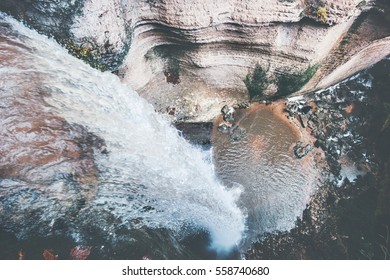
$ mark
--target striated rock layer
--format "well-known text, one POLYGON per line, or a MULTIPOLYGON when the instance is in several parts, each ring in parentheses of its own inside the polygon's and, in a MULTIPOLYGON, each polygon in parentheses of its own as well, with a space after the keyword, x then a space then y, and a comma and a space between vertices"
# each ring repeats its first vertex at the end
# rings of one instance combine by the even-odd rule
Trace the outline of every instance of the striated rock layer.
MULTIPOLYGON (((390 53, 389 40, 390 31, 388 22, 384 18, 389 9, 384 1, 276 0, 255 1, 251 0, 230 0, 222 3, 214 0, 123 0, 105 1, 91 0, 77 1, 73 0, 51 3, 49 8, 40 10, 40 17, 36 16, 35 7, 48 7, 45 0, 26 1, 18 0, 22 5, 7 1, 0 4, 0 8, 19 17, 47 34, 55 35, 60 42, 71 41, 65 44, 74 54, 86 60, 98 68, 114 70, 132 87, 151 102, 161 112, 167 112, 176 120, 208 120, 216 115, 223 104, 246 100, 246 89, 242 79, 259 63, 267 72, 270 80, 274 82, 275 74, 282 73, 296 74, 314 65, 320 67, 316 74, 303 90, 307 91, 325 87, 375 63, 390 53), (63 24, 65 38, 57 31, 59 22, 63 24), (35 9, 30 9, 31 4, 35 9)), ((272 94, 277 91, 277 84, 271 83, 265 93, 272 94)))
MULTIPOLYGON (((329 85, 329 79, 323 83, 318 84, 339 66, 352 60, 347 69, 337 69, 337 78, 330 76, 330 82, 342 79, 354 73, 353 69, 359 63, 359 70, 379 60, 390 52, 388 42, 374 42, 381 47, 375 49, 376 56, 366 60, 352 59, 355 53, 359 55, 360 50, 365 49, 368 53, 373 41, 390 35, 388 28, 374 38, 368 38, 368 43, 350 48, 341 55, 334 55, 334 50, 359 16, 363 8, 354 1, 241 1, 233 0, 224 2, 191 0, 171 1, 119 1, 108 8, 105 3, 100 5, 93 0, 86 0, 84 7, 84 13, 72 27, 72 32, 80 39, 87 37, 100 38, 102 45, 104 41, 101 34, 110 29, 111 40, 117 41, 118 34, 124 34, 125 23, 130 27, 132 40, 127 57, 119 71, 125 82, 133 87, 163 113, 169 112, 175 119, 205 121, 215 116, 223 104, 247 100, 246 90, 243 80, 247 74, 258 63, 267 70, 269 79, 274 80, 274 74, 287 72, 295 74, 314 65, 322 66, 323 61, 327 62, 315 77, 316 81, 304 89, 308 90, 329 85), (118 16, 113 20, 112 9, 126 18, 118 16), (337 61, 330 65, 329 57, 338 57, 337 61)), ((271 83, 266 92, 273 94, 277 89, 277 85, 271 83)), ((361 40, 357 34, 347 45, 361 40)), ((376 22, 365 28, 382 25, 376 22)), ((367 20, 361 20, 361 25, 367 20)), ((367 38, 369 34, 362 34, 367 38)))

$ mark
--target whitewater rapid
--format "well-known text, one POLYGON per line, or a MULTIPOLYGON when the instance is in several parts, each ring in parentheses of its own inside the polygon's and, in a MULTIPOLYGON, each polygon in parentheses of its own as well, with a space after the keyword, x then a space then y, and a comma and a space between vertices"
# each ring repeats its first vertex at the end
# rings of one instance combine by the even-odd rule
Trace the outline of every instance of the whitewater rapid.
MULTIPOLYGON (((120 220, 122 224, 131 227, 166 228, 183 235, 202 230, 208 231, 212 238, 212 246, 217 249, 227 250, 240 243, 245 230, 245 215, 236 204, 241 192, 239 188, 226 188, 216 178, 212 164, 205 153, 186 142, 164 117, 155 112, 154 108, 127 86, 121 83, 118 77, 110 73, 98 71, 70 55, 53 40, 43 36, 7 16, 0 14, 0 23, 9 26, 13 31, 8 34, 1 34, 6 40, 0 41, 0 46, 12 42, 21 54, 18 65, 0 65, 0 77, 4 83, 12 79, 39 79, 39 84, 46 110, 62 118, 71 124, 81 125, 98 137, 104 140, 106 153, 94 152, 94 160, 99 172, 96 194, 87 206, 107 210, 120 220)), ((40 206, 51 205, 50 195, 30 202, 40 206)), ((5 192, 5 185, 0 183, 0 194, 5 192)))

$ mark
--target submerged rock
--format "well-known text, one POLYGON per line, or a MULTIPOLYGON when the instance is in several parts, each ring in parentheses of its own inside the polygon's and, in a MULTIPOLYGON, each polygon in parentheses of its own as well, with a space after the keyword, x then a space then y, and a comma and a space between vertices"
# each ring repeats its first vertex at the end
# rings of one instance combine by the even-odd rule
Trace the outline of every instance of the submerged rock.
POLYGON ((239 141, 246 137, 247 135, 247 133, 245 129, 241 127, 238 126, 234 128, 230 131, 229 138, 233 141, 239 141))
POLYGON ((231 123, 223 122, 222 123, 218 125, 218 129, 220 132, 227 133, 229 132, 231 127, 232 127, 232 124, 231 123))
POLYGON ((300 159, 307 155, 312 149, 311 145, 309 144, 305 144, 299 141, 298 141, 294 147, 293 146, 293 151, 296 158, 300 159))

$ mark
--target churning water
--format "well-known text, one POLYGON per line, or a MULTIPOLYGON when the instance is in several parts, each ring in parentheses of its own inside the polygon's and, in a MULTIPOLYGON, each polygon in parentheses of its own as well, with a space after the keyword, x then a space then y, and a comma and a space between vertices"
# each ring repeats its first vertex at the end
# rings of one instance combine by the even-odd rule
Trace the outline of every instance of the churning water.
MULTIPOLYGON (((59 233, 72 237, 75 242, 92 242, 88 235, 100 232, 98 238, 131 240, 142 239, 145 244, 154 238, 161 244, 170 243, 174 248, 178 242, 161 233, 160 229, 167 229, 178 241, 200 232, 210 234, 212 248, 225 253, 237 245, 243 250, 264 233, 293 228, 296 217, 300 216, 313 190, 313 181, 316 173, 311 165, 292 158, 291 146, 297 139, 290 128, 267 110, 257 110, 242 118, 238 125, 247 131, 245 137, 235 141, 220 133, 213 140, 213 151, 216 170, 209 159, 210 155, 192 146, 182 138, 164 117, 156 113, 153 107, 122 83, 117 76, 95 70, 69 54, 54 41, 38 34, 5 15, 0 15, 0 230, 11 232, 22 240, 34 235, 50 236, 59 233), (145 232, 145 228, 156 233, 145 232)), ((136 246, 134 250, 145 250, 136 246)), ((168 253, 159 257, 170 257, 168 253)), ((174 257, 182 257, 180 252, 174 257)), ((167 246, 166 251, 173 249, 167 246)))
MULTIPOLYGON (((217 180, 211 163, 205 159, 205 154, 182 139, 168 121, 154 111, 153 107, 126 86, 113 74, 100 72, 71 56, 55 42, 29 29, 12 19, 0 14, 0 78, 2 99, 12 100, 13 104, 25 104, 31 98, 31 110, 38 108, 46 113, 54 115, 71 125, 77 124, 104 141, 106 153, 95 151, 93 155, 94 163, 99 171, 94 195, 91 195, 84 206, 90 209, 104 209, 109 212, 116 218, 116 222, 129 227, 167 228, 181 236, 201 230, 209 231, 212 241, 212 246, 218 249, 227 250, 239 243, 245 230, 245 216, 236 204, 241 192, 239 188, 226 188, 217 180), (12 57, 12 63, 7 63, 6 57, 12 57), (32 105, 40 102, 39 106, 32 105)), ((49 167, 34 173, 32 166, 20 167, 22 180, 18 178, 2 178, 0 182, 0 211, 6 211, 8 205, 12 205, 16 218, 10 222, 17 223, 28 217, 28 209, 43 208, 51 214, 40 215, 41 222, 47 222, 49 227, 55 218, 66 212, 65 208, 70 206, 60 200, 71 200, 77 190, 64 182, 63 178, 52 174, 61 162, 53 162, 49 167), (22 198, 15 193, 34 187, 34 198, 30 197, 28 191, 22 198), (47 192, 43 189, 42 184, 47 184, 47 192), (22 176, 24 172, 31 172, 26 176, 22 176)), ((39 147, 43 150, 49 150, 50 143, 43 140, 39 147)), ((6 138, 20 137, 12 131, 3 132, 6 138)), ((5 116, 8 122, 18 123, 18 116, 5 116)), ((39 133, 35 132, 34 139, 39 139, 39 133)), ((29 111, 20 112, 20 118, 29 111)), ((73 234, 77 239, 77 226, 73 234)), ((8 153, 17 151, 18 147, 8 153)))

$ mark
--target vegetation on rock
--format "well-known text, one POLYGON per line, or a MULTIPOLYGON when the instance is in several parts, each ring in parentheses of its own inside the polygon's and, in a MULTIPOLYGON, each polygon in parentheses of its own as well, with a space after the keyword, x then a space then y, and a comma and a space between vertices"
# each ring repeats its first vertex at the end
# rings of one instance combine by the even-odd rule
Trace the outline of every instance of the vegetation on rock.
POLYGON ((301 89, 313 76, 318 68, 316 64, 312 66, 309 66, 306 70, 294 73, 291 69, 285 69, 279 73, 276 74, 276 82, 278 87, 277 96, 285 96, 301 89))
POLYGON ((268 86, 269 85, 269 81, 267 77, 266 72, 261 66, 261 65, 257 63, 253 72, 254 73, 247 73, 246 78, 245 77, 244 82, 247 88, 249 97, 249 100, 252 101, 255 99, 259 99, 264 96, 264 91, 268 86))
POLYGON ((99 70, 104 71, 107 69, 107 65, 104 64, 99 61, 99 56, 100 58, 101 54, 98 50, 87 44, 79 46, 75 46, 72 42, 68 40, 65 45, 65 46, 69 53, 78 58, 89 64, 92 67, 99 70))
POLYGON ((316 11, 317 16, 322 23, 326 23, 327 21, 328 15, 327 11, 325 7, 320 7, 318 8, 317 9, 317 13, 316 11))
POLYGON ((328 10, 326 6, 324 1, 320 0, 305 0, 304 2, 306 7, 303 13, 303 15, 313 19, 320 23, 327 24, 328 22, 328 10))

